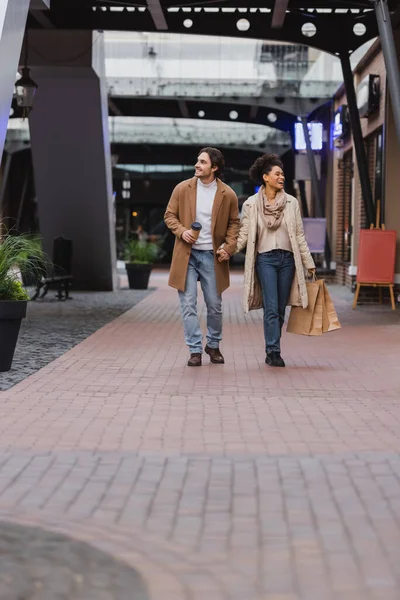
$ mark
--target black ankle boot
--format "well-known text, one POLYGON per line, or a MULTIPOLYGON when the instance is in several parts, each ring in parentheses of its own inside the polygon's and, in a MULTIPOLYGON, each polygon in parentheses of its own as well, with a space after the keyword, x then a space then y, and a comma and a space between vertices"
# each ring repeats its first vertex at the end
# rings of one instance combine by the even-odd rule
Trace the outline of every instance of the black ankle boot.
POLYGON ((285 367, 285 363, 281 356, 280 352, 276 351, 268 352, 265 360, 266 364, 267 364, 274 367, 285 367))

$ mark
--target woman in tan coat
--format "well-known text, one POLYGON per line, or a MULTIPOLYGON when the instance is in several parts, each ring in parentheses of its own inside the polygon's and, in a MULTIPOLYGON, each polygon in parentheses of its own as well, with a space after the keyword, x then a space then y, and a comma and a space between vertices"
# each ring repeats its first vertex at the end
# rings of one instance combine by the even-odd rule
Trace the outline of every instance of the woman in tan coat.
POLYGON ((312 274, 316 269, 305 238, 298 201, 284 191, 284 181, 283 164, 276 155, 264 155, 255 161, 250 170, 250 178, 261 185, 258 193, 251 197, 243 204, 241 224, 237 244, 237 253, 247 246, 245 263, 244 304, 245 312, 264 307, 264 331, 266 350, 266 363, 271 366, 285 367, 285 364, 281 356, 280 340, 285 314, 285 309, 288 304, 307 307, 308 303, 305 270, 312 274))

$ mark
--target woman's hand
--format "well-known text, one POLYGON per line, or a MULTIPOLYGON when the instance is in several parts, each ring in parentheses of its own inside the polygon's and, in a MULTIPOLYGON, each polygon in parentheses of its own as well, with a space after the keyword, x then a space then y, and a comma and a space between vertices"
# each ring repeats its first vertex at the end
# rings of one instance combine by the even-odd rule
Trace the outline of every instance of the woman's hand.
POLYGON ((230 259, 230 255, 227 251, 222 248, 221 248, 217 250, 218 261, 221 262, 226 261, 230 259))
POLYGON ((308 269, 308 275, 311 276, 315 275, 316 271, 316 270, 315 266, 314 268, 308 269))

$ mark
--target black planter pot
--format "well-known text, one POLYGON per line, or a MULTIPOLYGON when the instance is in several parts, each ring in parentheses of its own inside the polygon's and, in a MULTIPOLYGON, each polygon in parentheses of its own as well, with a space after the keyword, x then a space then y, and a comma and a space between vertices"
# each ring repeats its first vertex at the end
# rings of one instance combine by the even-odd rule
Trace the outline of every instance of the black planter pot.
POLYGON ((27 301, 0 301, 0 372, 10 371, 11 367, 19 332, 22 319, 26 316, 27 301))
POLYGON ((152 264, 147 264, 127 263, 125 264, 128 277, 129 287, 131 289, 147 289, 150 275, 152 268, 152 264))

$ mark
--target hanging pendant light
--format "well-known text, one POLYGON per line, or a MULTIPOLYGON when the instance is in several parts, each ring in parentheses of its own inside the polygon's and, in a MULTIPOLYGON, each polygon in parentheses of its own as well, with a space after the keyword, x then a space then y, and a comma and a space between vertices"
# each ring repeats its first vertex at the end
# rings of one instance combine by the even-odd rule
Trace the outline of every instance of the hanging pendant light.
POLYGON ((22 115, 24 119, 28 116, 33 107, 33 102, 38 86, 32 79, 30 76, 30 70, 28 66, 28 44, 27 33, 25 39, 25 63, 22 69, 22 77, 16 81, 15 86, 17 106, 22 109, 22 115))

